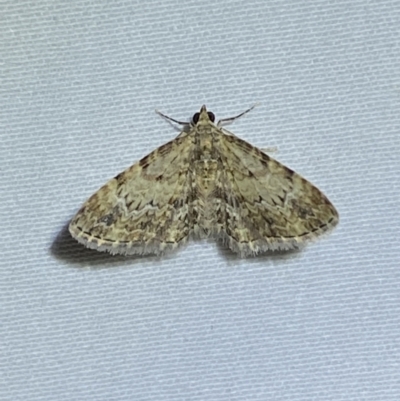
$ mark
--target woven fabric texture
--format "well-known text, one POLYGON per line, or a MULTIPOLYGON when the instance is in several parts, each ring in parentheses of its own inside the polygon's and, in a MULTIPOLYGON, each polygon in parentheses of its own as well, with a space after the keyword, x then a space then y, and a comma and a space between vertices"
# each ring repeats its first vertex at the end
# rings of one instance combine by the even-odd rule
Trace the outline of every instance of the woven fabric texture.
POLYGON ((281 0, 213 1, 18 1, 4 0, 1 6, 0 45, 0 157, 1 163, 0 218, 3 228, 0 263, 0 400, 146 400, 252 400, 400 400, 400 247, 397 240, 400 223, 400 1, 394 0, 285 1, 281 0), (228 129, 258 147, 278 147, 274 157, 307 178, 325 192, 339 210, 341 222, 331 235, 301 251, 241 259, 213 241, 193 241, 173 254, 161 258, 112 256, 85 249, 69 236, 66 225, 87 197, 112 177, 154 149, 176 136, 178 132, 153 112, 156 108, 176 119, 187 120, 204 104, 220 118, 236 115, 258 101, 260 105, 228 129))

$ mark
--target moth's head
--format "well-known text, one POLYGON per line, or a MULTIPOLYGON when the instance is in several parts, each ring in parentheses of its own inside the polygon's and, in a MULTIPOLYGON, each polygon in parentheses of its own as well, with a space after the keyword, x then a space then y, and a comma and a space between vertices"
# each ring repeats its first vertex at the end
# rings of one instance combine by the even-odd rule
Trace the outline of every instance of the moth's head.
POLYGON ((195 125, 202 122, 215 122, 215 117, 214 113, 207 111, 206 107, 204 104, 201 108, 200 112, 195 113, 192 118, 192 124, 195 125))

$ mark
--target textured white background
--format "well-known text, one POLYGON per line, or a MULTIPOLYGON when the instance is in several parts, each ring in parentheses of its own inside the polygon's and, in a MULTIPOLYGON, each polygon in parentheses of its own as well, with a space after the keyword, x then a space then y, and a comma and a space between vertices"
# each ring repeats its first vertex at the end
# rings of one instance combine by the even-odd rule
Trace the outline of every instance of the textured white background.
POLYGON ((1 163, 0 220, 2 228, 0 272, 0 400, 400 400, 400 248, 398 244, 400 211, 400 4, 399 0, 281 1, 274 0, 220 1, 23 1, 5 0, 0 5, 0 159, 1 163), (174 254, 160 259, 115 257, 87 250, 69 237, 65 226, 84 200, 109 179, 178 133, 154 113, 155 107, 177 119, 188 119, 204 103, 221 118, 235 115, 258 101, 262 105, 230 127, 233 132, 257 146, 278 146, 276 158, 310 179, 327 194, 340 211, 341 223, 332 235, 301 252, 242 260, 211 241, 193 241, 174 254))

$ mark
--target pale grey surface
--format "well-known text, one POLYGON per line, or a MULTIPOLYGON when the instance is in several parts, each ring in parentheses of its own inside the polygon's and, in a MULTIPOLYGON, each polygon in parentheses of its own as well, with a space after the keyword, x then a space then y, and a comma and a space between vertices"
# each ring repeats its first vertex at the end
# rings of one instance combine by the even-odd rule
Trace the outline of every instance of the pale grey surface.
POLYGON ((400 1, 225 1, 215 2, 199 1, 71 1, 7 1, 1 2, 0 27, 0 156, 1 164, 0 219, 3 228, 0 268, 0 400, 400 400, 400 250, 398 242, 400 211, 400 84, 400 1), (178 133, 154 113, 155 107, 177 119, 188 119, 204 103, 221 118, 236 114, 258 101, 262 105, 230 127, 237 135, 259 146, 278 146, 276 157, 322 188, 341 212, 341 224, 331 236, 299 253, 240 260, 212 242, 193 242, 173 255, 161 259, 113 257, 86 250, 71 239, 64 228, 85 199, 104 182, 178 133))

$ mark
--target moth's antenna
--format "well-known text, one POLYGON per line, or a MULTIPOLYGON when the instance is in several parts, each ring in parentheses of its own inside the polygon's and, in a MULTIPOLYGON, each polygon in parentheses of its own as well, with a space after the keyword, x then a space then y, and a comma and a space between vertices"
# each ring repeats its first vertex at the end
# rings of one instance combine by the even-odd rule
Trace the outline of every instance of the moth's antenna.
POLYGON ((190 125, 190 123, 188 122, 184 122, 176 120, 170 117, 165 115, 159 111, 157 110, 154 111, 161 116, 163 118, 167 120, 169 120, 177 124, 182 125, 190 125))
POLYGON ((233 117, 222 119, 218 121, 217 126, 221 126, 225 124, 229 124, 233 122, 235 120, 243 116, 251 111, 257 106, 260 104, 258 102, 251 107, 238 115, 237 115, 233 117))

